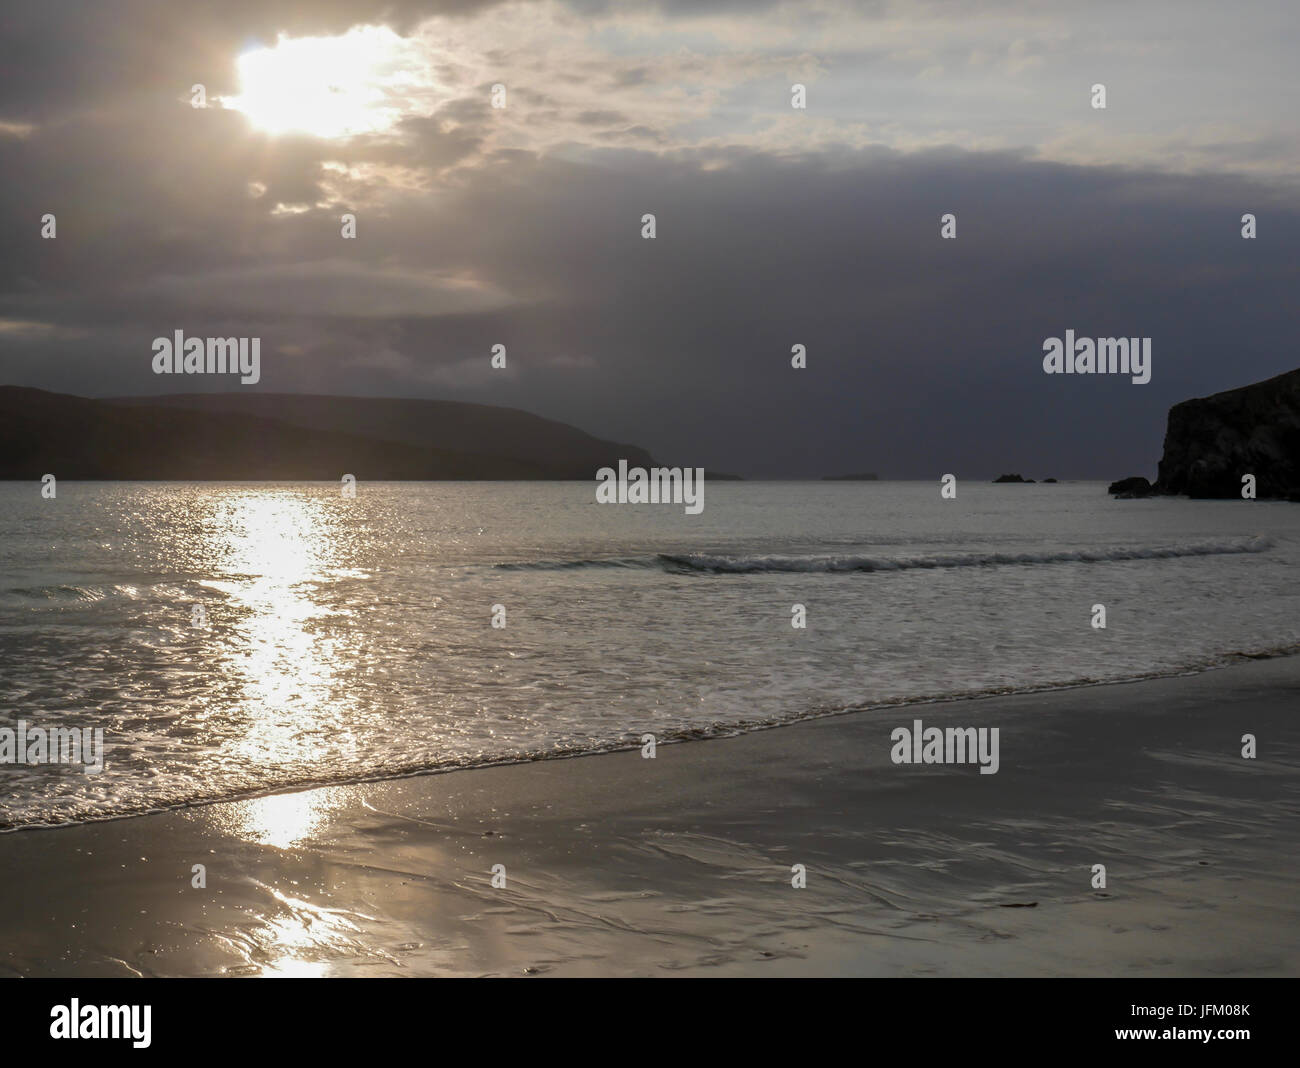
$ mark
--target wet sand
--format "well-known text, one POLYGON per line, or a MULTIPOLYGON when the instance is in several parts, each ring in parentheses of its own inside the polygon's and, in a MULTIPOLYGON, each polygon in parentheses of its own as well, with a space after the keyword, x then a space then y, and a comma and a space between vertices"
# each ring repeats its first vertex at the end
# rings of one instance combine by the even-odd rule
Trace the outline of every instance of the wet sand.
POLYGON ((383 975, 972 975, 1219 976, 1300 974, 1300 656, 1241 664, 1195 676, 853 713, 731 738, 660 746, 652 761, 633 751, 302 791, 100 823, 0 833, 0 975, 58 976, 383 975), (1000 728, 1000 771, 982 776, 974 766, 897 766, 890 762, 890 731, 920 718, 926 725, 1000 728), (1258 737, 1258 758, 1241 757, 1241 736, 1258 737), (806 865, 806 889, 790 885, 795 864, 806 865), (1094 864, 1106 865, 1106 889, 1092 887, 1094 864), (492 866, 505 865, 505 887, 492 886, 492 866), (195 864, 206 866, 206 888, 193 887, 195 864))

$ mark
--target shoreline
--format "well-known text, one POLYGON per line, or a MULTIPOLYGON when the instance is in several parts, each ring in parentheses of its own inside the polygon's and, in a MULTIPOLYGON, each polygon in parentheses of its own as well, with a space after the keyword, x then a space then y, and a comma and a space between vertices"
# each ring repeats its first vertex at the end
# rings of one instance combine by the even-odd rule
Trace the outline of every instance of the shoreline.
MULTIPOLYGON (((928 706, 1105 687, 1196 676, 1259 661, 1300 657, 1300 645, 1274 647, 1257 653, 1234 652, 1219 655, 1214 660, 1184 667, 1113 679, 1074 680, 1035 687, 981 690, 963 694, 944 694, 903 698, 841 708, 815 709, 769 722, 756 721, 717 725, 712 728, 689 728, 656 737, 658 746, 732 739, 816 720, 928 706)), ((11 825, 0 819, 0 841, 5 835, 119 821, 320 789, 381 784, 392 781, 493 768, 531 765, 540 762, 604 756, 640 750, 639 740, 600 748, 574 749, 504 757, 472 764, 427 765, 364 776, 290 783, 279 787, 209 799, 192 800, 99 816, 89 816, 52 823, 35 821, 11 825)))
POLYGON ((712 740, 711 746, 662 745, 653 761, 627 750, 335 785, 1 835, 0 975, 646 975, 1292 975, 1300 973, 1300 727, 1296 723, 1300 658, 1285 656, 1153 679, 954 700, 825 715, 712 740), (985 777, 974 767, 892 765, 889 730, 918 718, 928 725, 1000 727, 1001 768, 985 777), (1240 756, 1243 733, 1259 739, 1256 760, 1240 756), (794 864, 806 865, 807 888, 791 887, 794 864), (1107 865, 1107 888, 1091 886, 1096 863, 1107 865), (504 864, 506 887, 492 887, 495 864, 504 864), (206 887, 193 886, 195 863, 206 868, 206 887))

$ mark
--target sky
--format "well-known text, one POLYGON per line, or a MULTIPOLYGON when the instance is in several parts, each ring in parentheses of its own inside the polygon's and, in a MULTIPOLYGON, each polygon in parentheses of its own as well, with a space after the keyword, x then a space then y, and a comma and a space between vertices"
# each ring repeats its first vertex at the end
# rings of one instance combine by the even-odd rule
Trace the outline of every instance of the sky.
POLYGON ((0 21, 0 381, 93 397, 235 389, 450 399, 518 407, 649 449, 660 461, 770 478, 876 471, 889 478, 1155 476, 1169 405, 1300 367, 1296 344, 1300 95, 1294 62, 1300 7, 1284 2, 957 0, 396 2, 241 0, 2 3, 0 21), (185 335, 261 338, 261 380, 255 387, 221 376, 154 374, 152 340, 185 335), (1069 329, 1082 337, 1150 337, 1152 380, 1139 386, 1123 375, 1045 375, 1042 344, 1069 329), (956 215, 956 238, 940 237, 944 214, 956 215), (807 367, 791 367, 791 346, 805 345, 807 367), (1257 237, 1242 239, 1244 213, 1256 216, 1257 237), (493 345, 506 346, 506 367, 492 367, 493 345), (804 85, 806 107, 791 107, 793 85, 804 85), (642 237, 644 214, 655 215, 655 238, 642 237), (343 238, 343 215, 355 216, 355 239, 343 238))

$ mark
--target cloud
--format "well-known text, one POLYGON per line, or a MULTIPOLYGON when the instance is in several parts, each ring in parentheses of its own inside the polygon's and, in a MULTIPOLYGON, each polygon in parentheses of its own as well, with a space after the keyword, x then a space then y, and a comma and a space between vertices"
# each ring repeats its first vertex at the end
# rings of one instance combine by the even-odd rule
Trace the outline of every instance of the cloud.
POLYGON ((155 277, 137 289, 133 296, 150 307, 170 306, 182 314, 218 312, 225 315, 337 316, 363 319, 418 315, 435 317, 454 314, 475 313, 501 308, 514 301, 498 287, 474 278, 446 276, 415 269, 384 268, 336 259, 309 263, 274 263, 188 276, 155 277))
POLYGON ((93 395, 169 389, 149 372, 150 339, 180 327, 193 336, 262 336, 264 389, 446 396, 531 409, 688 464, 777 476, 863 470, 930 478, 959 466, 1070 477, 1144 473, 1157 454, 1168 404, 1294 367, 1295 118, 1268 96, 1289 74, 1270 35, 1283 10, 1264 1, 1252 7, 1257 49, 1207 9, 1204 25, 1103 2, 1082 13, 1037 4, 993 3, 975 20, 954 4, 673 5, 137 4, 113 17, 91 4, 83 21, 22 12, 0 67, 0 226, 11 238, 0 251, 0 380, 93 395), (190 83, 228 93, 237 52, 280 31, 336 34, 383 17, 427 58, 387 98, 402 115, 391 127, 352 138, 265 135, 236 111, 188 107, 190 83), (1150 386, 1042 375, 1041 340, 1069 328, 1088 335, 1152 336, 1156 371, 1150 386), (1085 103, 1092 80, 1109 82, 1113 108, 1095 113, 1085 103), (808 77, 809 112, 789 108, 789 80, 808 77), (509 347, 509 372, 488 373, 492 345, 509 347), (1182 67, 1189 56, 1219 62, 1197 82, 1182 67), (1240 215, 1260 216, 1259 240, 1240 240, 1240 215), (942 213, 958 214, 958 240, 938 238, 942 213), (59 238, 41 240, 39 217, 56 212, 59 238), (341 213, 357 215, 357 240, 340 238, 341 213), (808 346, 808 369, 789 368, 794 343, 808 346), (488 102, 496 81, 510 91, 504 112, 488 102), (658 238, 640 238, 644 213, 657 215, 658 238), (1222 96, 1226 69, 1237 81, 1237 98, 1222 96))

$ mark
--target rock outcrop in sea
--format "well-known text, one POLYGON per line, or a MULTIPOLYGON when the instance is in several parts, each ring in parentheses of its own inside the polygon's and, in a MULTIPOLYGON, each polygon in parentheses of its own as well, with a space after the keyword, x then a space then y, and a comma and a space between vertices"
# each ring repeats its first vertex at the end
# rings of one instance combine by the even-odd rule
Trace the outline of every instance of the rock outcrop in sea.
POLYGON ((1153 496, 1153 487, 1147 478, 1139 476, 1134 476, 1111 483, 1107 491, 1120 499, 1132 499, 1153 496))

